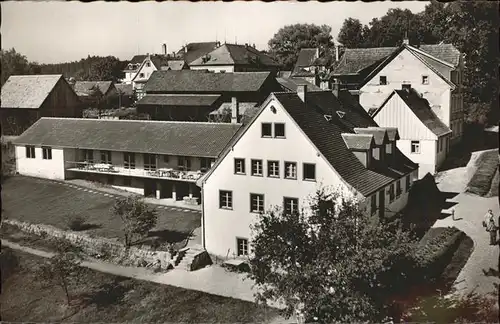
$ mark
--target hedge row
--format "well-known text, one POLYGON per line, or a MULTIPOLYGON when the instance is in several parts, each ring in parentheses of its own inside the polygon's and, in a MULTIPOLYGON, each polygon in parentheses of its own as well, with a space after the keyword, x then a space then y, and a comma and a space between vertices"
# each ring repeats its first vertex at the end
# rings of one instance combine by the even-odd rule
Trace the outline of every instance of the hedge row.
POLYGON ((419 269, 424 279, 433 278, 440 275, 441 271, 442 271, 462 240, 465 236, 464 233, 453 227, 449 227, 447 228, 431 228, 424 236, 419 243, 417 250, 415 254, 416 265, 419 269))

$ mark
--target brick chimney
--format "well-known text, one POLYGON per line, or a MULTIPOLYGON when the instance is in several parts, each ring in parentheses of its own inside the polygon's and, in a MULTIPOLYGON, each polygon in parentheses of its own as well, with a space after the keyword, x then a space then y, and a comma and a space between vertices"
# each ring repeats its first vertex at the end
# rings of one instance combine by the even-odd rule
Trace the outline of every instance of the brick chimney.
POLYGON ((239 121, 239 103, 237 98, 236 97, 232 97, 231 102, 231 123, 238 123, 239 121))
POLYGON ((335 50, 335 59, 337 63, 339 60, 339 53, 340 47, 337 43, 335 50))
POLYGON ((306 102, 307 85, 298 85, 297 90, 297 94, 302 101, 305 102, 306 102))
POLYGON ((162 54, 165 56, 167 56, 167 45, 168 44, 164 43, 162 45, 162 54))

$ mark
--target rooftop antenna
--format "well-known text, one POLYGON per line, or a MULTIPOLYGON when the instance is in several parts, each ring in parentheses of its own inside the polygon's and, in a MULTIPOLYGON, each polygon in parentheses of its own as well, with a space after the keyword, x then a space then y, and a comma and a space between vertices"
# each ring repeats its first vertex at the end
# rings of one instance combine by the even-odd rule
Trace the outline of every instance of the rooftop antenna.
POLYGON ((235 36, 235 43, 237 46, 237 36, 235 36))
POLYGON ((224 29, 224 44, 226 44, 226 29, 224 29))

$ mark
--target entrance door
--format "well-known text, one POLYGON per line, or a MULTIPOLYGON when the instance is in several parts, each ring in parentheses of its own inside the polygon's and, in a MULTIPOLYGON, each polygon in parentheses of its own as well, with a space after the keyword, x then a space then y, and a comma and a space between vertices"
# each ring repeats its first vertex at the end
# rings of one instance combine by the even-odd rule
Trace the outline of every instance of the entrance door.
POLYGON ((385 212, 385 189, 383 189, 379 191, 379 217, 381 220, 384 216, 385 212))

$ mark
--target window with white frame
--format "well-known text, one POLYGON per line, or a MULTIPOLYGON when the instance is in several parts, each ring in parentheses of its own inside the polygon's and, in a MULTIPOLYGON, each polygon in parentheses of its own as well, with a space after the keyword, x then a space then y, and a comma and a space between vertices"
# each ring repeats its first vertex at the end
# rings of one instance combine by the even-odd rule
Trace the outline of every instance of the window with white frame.
POLYGON ((285 179, 297 179, 297 163, 295 162, 286 162, 284 163, 285 171, 285 179))
POLYGON ((188 157, 182 156, 178 156, 178 169, 182 171, 191 171, 191 159, 188 157))
POLYGON ((52 151, 51 147, 42 147, 42 158, 46 160, 51 160, 52 158, 52 151))
POLYGON ((246 173, 245 168, 245 159, 241 158, 235 158, 234 161, 234 173, 236 174, 240 174, 244 175, 246 173))
POLYGON ((285 214, 295 214, 299 212, 298 202, 298 198, 284 197, 284 210, 285 214))
POLYGON ((268 165, 267 169, 268 173, 268 177, 280 178, 279 164, 279 161, 268 161, 268 165))
POLYGON ((422 84, 424 85, 428 85, 429 83, 429 77, 427 75, 423 75, 422 78, 422 84))
POLYGON ((374 215, 376 213, 377 209, 377 193, 375 193, 371 196, 370 200, 371 198, 371 214, 374 215))
POLYGON ((146 170, 153 171, 157 169, 157 162, 156 155, 154 154, 144 154, 144 169, 146 170))
POLYGON ((420 152, 420 141, 411 141, 411 153, 419 154, 420 152))
POLYGON ((265 212, 264 211, 264 195, 262 194, 255 194, 251 193, 250 196, 250 212, 257 213, 265 212))
POLYGON ((135 154, 133 153, 125 152, 124 155, 124 168, 127 169, 135 169, 135 154))
POLYGON ((379 79, 379 84, 382 85, 387 85, 387 77, 385 76, 380 76, 379 79))
POLYGON ((233 202, 232 191, 222 190, 220 190, 219 193, 219 208, 224 209, 232 209, 233 207, 233 202))
POLYGON ((261 128, 261 137, 272 137, 272 124, 270 123, 262 123, 261 128))
POLYGON ((285 124, 283 123, 274 123, 274 137, 277 138, 285 138, 285 124))
POLYGON ((249 252, 248 243, 248 239, 241 238, 237 238, 236 240, 237 248, 237 256, 247 256, 249 252))
POLYGON ((34 159, 35 157, 35 146, 28 146, 24 147, 26 148, 26 158, 34 159))
POLYGON ((314 181, 316 180, 316 173, 315 164, 307 163, 303 163, 303 180, 314 181))
POLYGON ((262 160, 252 159, 251 162, 251 175, 254 176, 262 176, 263 174, 263 167, 262 160))

